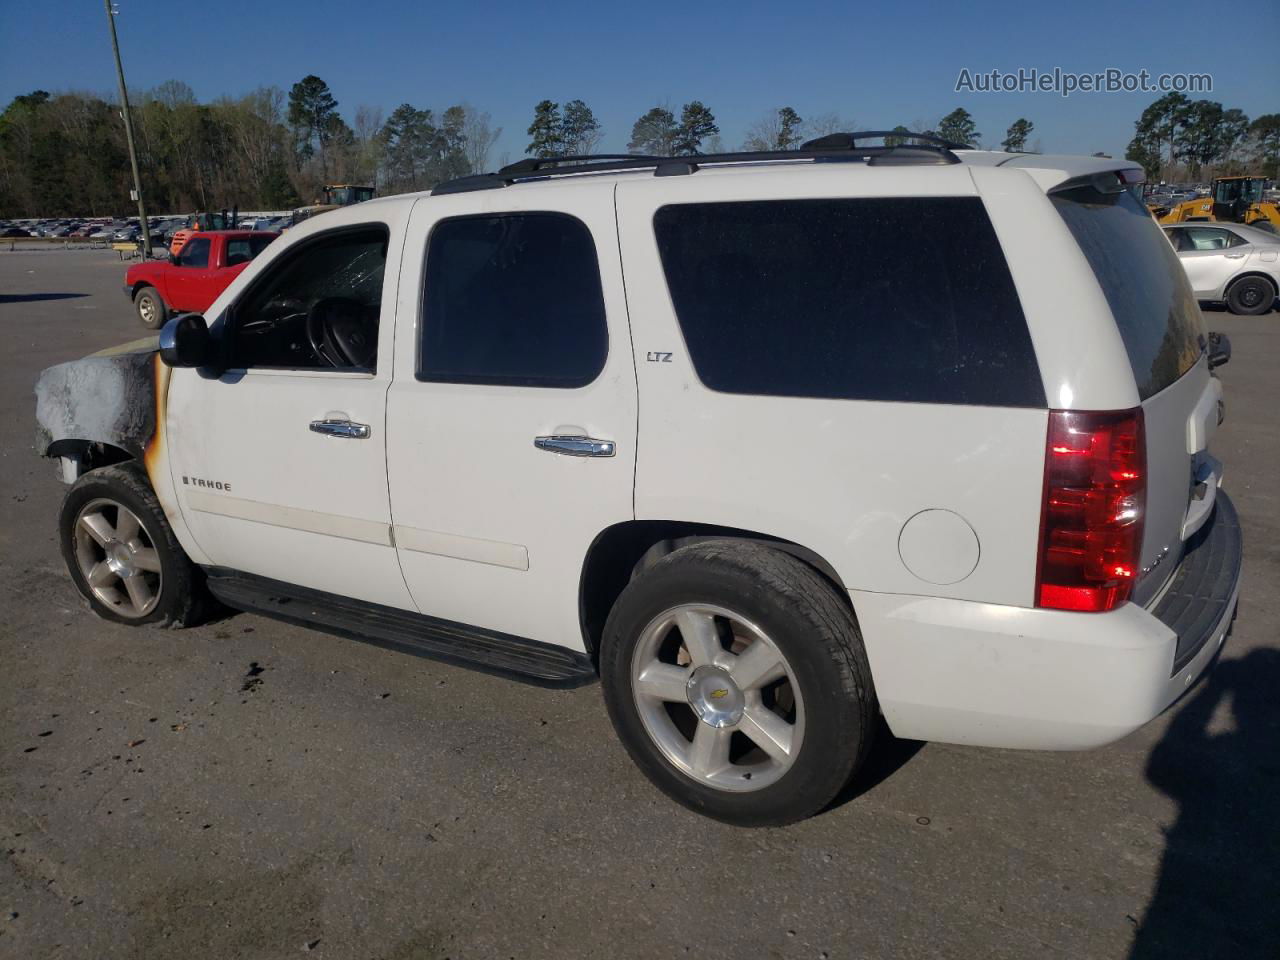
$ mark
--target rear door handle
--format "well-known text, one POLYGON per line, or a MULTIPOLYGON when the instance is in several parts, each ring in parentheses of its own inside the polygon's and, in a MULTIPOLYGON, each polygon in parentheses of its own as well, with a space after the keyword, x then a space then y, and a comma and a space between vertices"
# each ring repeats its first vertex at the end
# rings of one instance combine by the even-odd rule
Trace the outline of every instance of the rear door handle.
POLYGON ((603 440, 582 436, 551 435, 535 437, 534 444, 538 449, 569 456, 582 457, 613 457, 616 451, 614 442, 610 440, 603 440))
POLYGON ((1242 253, 1237 253, 1233 254, 1229 253, 1224 256, 1229 259, 1240 259, 1246 255, 1242 253))
POLYGON ((309 430, 330 437, 353 439, 367 439, 371 432, 368 424, 356 423, 348 419, 323 419, 310 422, 309 430))

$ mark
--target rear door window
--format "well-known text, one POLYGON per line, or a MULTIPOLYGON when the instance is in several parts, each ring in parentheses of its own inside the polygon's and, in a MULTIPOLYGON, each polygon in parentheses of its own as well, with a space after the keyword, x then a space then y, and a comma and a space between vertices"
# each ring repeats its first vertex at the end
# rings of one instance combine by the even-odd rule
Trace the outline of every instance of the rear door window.
POLYGON ((1045 406, 1045 395, 1027 328, 1006 261, 980 198, 973 197, 831 199, 685 204, 662 207, 655 215, 654 227, 669 290, 694 368, 705 386, 721 392, 781 396, 1003 406, 1045 406))
POLYGON ((604 367, 608 348, 608 332, 596 249, 588 226, 572 216, 549 211, 449 218, 434 226, 429 242, 422 305, 422 324, 416 375, 420 381, 564 388, 582 387, 594 380, 604 367))
MULTIPOLYGON (((1145 400, 1175 382, 1195 364, 1201 351, 1202 318, 1182 265, 1146 209, 1128 191, 1105 194, 1088 184, 1054 192, 1050 198, 1083 251, 1107 300, 1128 354, 1140 398, 1145 400)), ((1198 249, 1189 238, 1183 237, 1179 249, 1198 249)))

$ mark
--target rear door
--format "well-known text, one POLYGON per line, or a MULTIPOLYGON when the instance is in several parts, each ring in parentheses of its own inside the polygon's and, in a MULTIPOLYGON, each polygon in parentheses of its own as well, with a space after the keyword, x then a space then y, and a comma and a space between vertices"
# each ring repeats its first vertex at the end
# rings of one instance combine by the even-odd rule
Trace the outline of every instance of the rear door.
POLYGON ((605 527, 633 518, 633 474, 636 451, 636 391, 611 186, 557 184, 491 193, 436 197, 415 206, 405 249, 396 337, 395 376, 388 398, 387 447, 395 541, 406 582, 419 609, 430 616, 582 650, 578 592, 584 560, 593 541, 605 527))
POLYGON ((1217 426, 1221 385, 1208 370, 1202 317, 1181 262, 1145 209, 1127 192, 1104 194, 1088 184, 1054 192, 1050 198, 1085 254, 1108 304, 1127 353, 1144 416, 1147 466, 1147 490, 1140 578, 1132 594, 1135 603, 1149 602, 1176 567, 1186 542, 1210 517, 1222 467, 1209 453, 1209 442, 1217 426))
POLYGON ((1205 299, 1213 299, 1220 296, 1227 282, 1240 269, 1252 248, 1232 231, 1219 227, 1197 227, 1183 227, 1179 256, 1195 296, 1205 299))

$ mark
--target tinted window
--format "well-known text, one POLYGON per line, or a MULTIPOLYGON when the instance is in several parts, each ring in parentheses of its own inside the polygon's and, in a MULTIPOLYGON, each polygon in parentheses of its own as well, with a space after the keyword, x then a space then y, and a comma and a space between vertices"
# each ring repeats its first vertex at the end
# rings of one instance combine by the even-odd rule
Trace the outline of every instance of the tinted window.
POLYGON ((274 238, 274 236, 249 236, 230 239, 227 245, 227 265, 232 266, 249 262, 265 249, 274 238))
POLYGON ((566 215, 545 213, 447 219, 434 227, 428 246, 417 377, 429 381, 563 387, 581 386, 593 380, 603 368, 607 351, 607 329, 595 247, 585 223, 566 215))
POLYGON ((388 233, 384 227, 340 231, 306 241, 268 266, 233 309, 229 368, 269 367, 339 369, 375 369, 377 341, 388 233))
POLYGON ((696 373, 709 388, 723 392, 846 399, 1043 407, 1044 393, 1029 335, 1003 254, 980 199, 951 197, 798 200, 665 206, 655 214, 655 231, 670 292, 696 373))
MULTIPOLYGON (((1140 397, 1143 401, 1176 381, 1194 365, 1200 353, 1201 315, 1180 262, 1149 214, 1128 192, 1105 194, 1088 185, 1054 193, 1050 198, 1081 247, 1105 295, 1127 351, 1140 397)), ((1182 238, 1181 249, 1193 249, 1188 238, 1182 238)))
POLYGON ((207 268, 211 242, 209 238, 196 236, 187 240, 180 252, 178 258, 178 265, 183 267, 200 268, 207 268))

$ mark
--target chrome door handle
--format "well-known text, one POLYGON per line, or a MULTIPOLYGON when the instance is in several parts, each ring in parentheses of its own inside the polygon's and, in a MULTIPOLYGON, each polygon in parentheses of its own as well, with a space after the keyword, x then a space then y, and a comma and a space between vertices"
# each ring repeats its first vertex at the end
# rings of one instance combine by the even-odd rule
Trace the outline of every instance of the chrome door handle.
POLYGON ((313 432, 332 437, 354 439, 367 439, 370 435, 370 427, 366 424, 357 423, 343 419, 324 419, 311 422, 309 429, 313 432))
POLYGON ((1244 253, 1230 254, 1229 253, 1224 255, 1227 259, 1240 259, 1244 257, 1244 253))
POLYGON ((580 457, 613 457, 615 453, 615 443, 610 440, 601 440, 583 436, 555 436, 536 436, 533 443, 538 449, 569 456, 580 457))

